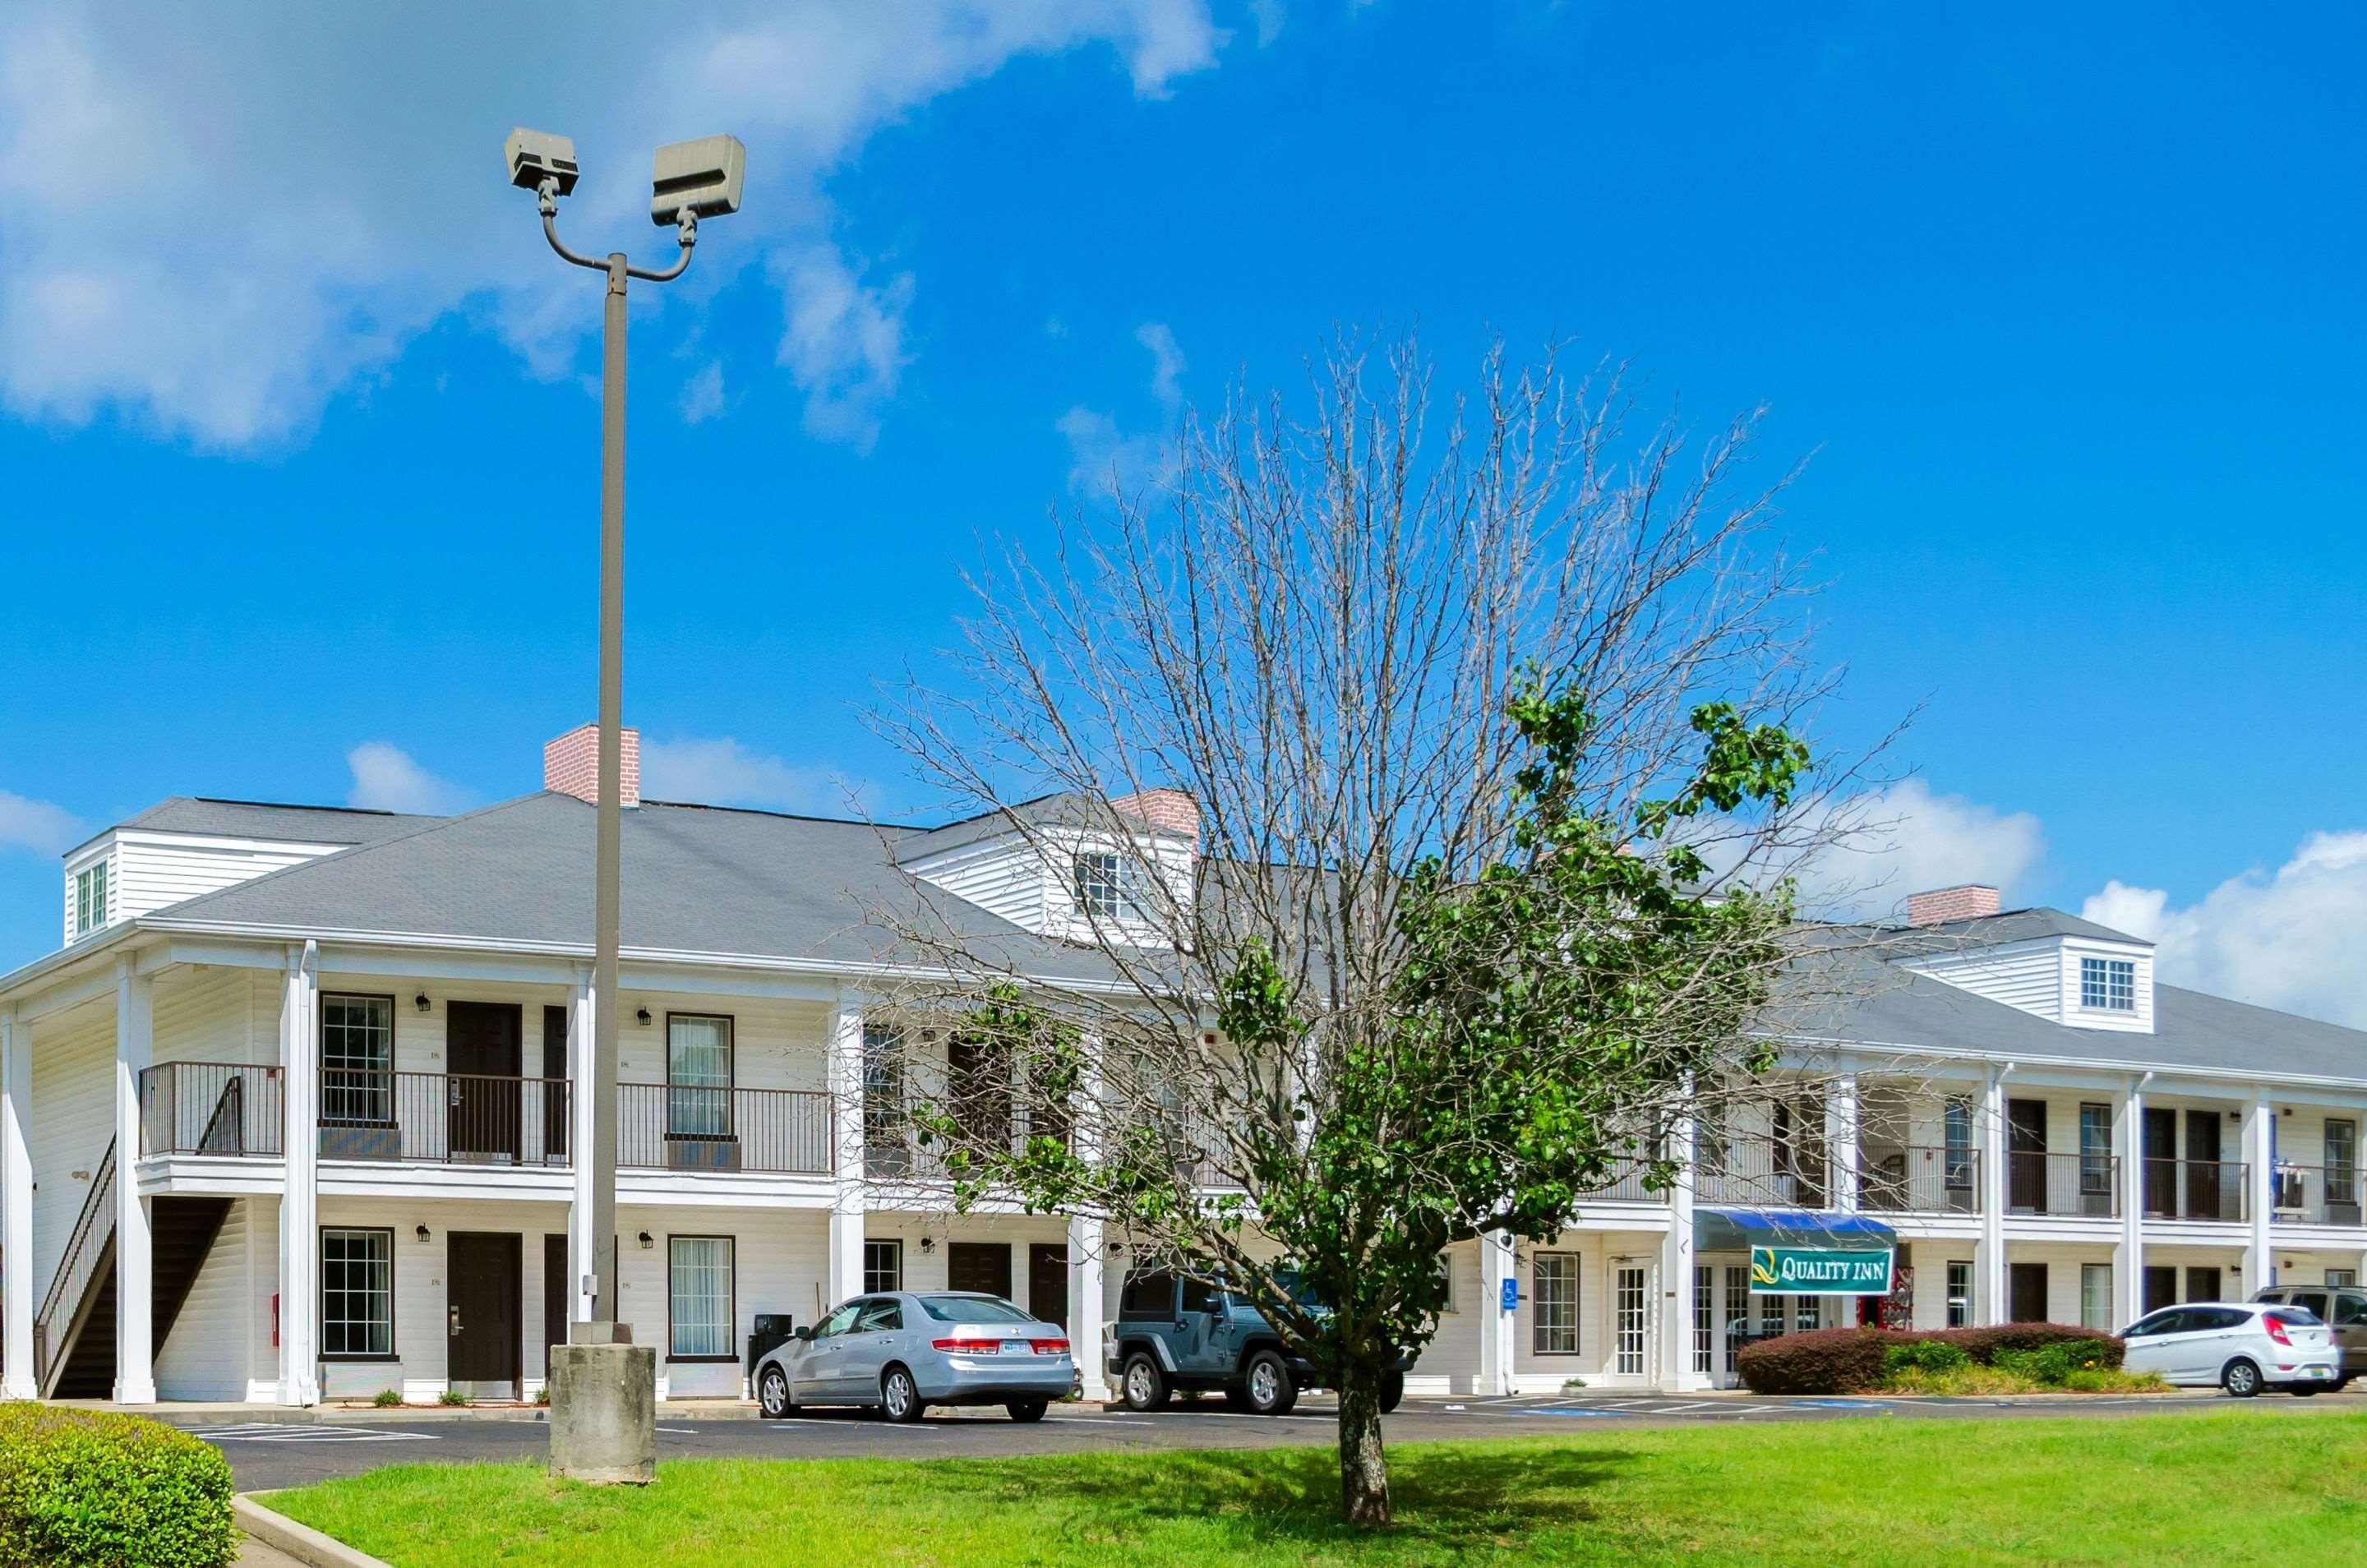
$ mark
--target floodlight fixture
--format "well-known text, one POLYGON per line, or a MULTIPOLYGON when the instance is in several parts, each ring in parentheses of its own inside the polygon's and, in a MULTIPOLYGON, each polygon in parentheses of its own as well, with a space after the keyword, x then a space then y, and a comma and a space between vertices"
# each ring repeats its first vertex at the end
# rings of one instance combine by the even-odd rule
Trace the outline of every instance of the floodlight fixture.
POLYGON ((652 222, 660 226, 680 223, 685 217, 706 218, 731 214, 739 209, 744 175, 745 147, 737 137, 718 135, 661 147, 654 155, 651 209, 652 222))
POLYGON ((515 128, 506 139, 504 152, 512 185, 523 188, 538 191, 546 181, 556 182, 555 196, 570 195, 578 179, 579 171, 572 139, 563 136, 520 128, 515 128))

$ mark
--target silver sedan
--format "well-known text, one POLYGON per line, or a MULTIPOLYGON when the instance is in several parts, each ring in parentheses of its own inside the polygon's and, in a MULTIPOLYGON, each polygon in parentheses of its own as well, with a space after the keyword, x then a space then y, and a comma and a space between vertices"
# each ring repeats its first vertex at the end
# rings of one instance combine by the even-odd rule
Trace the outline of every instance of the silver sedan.
POLYGON ((917 1422, 930 1404, 964 1405, 1003 1404, 1014 1421, 1041 1420, 1049 1403, 1070 1392, 1076 1369, 1066 1330, 1036 1318, 1006 1299, 982 1293, 900 1292, 871 1294, 846 1302, 759 1359, 753 1380, 762 1416, 778 1420, 804 1405, 876 1405, 890 1422, 917 1422))

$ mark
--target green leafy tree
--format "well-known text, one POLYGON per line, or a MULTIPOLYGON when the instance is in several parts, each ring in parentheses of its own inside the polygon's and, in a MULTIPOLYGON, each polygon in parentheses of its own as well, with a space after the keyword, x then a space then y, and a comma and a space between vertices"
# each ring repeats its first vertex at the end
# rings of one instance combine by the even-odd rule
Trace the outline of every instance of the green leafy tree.
POLYGON ((1377 394, 1353 344, 1329 356, 1304 420, 1238 399, 1209 426, 1186 422, 1165 479, 1071 520, 1054 567, 1013 552, 985 579, 949 684, 916 686, 880 722, 924 777, 983 813, 1075 904, 1050 919, 1057 953, 979 922, 954 898, 888 918, 912 984, 895 999, 947 1061, 914 1119, 928 1174, 952 1181, 957 1201, 1082 1215, 1131 1251, 1214 1276, 1251 1300, 1339 1394, 1342 1510, 1362 1523, 1390 1517, 1380 1416, 1447 1303, 1441 1252, 1485 1233, 1551 1237, 1585 1196, 1624 1178, 1666 1180, 1676 1156, 1661 1141, 1708 1080, 1760 1063, 1751 1023, 1786 962, 1787 885, 1762 873, 1797 852, 1808 758, 1797 716, 1825 688, 1801 656, 1790 566, 1760 545, 1772 491, 1735 494, 1749 424, 1733 425, 1681 477, 1673 426, 1621 451, 1617 388, 1569 387, 1549 364, 1515 375, 1493 354, 1441 437, 1425 435, 1430 371, 1409 344, 1395 345, 1377 394))

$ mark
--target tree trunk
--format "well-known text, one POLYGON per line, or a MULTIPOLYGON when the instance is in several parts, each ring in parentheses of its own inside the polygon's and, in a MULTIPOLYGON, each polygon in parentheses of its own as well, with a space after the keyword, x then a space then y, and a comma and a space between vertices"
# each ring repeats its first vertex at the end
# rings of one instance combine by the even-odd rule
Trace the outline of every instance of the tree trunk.
POLYGON ((1391 1511, 1387 1462, 1382 1442, 1380 1400, 1383 1379, 1382 1369, 1353 1365, 1345 1371, 1340 1394, 1338 1436, 1343 1517, 1351 1524, 1379 1525, 1390 1522, 1391 1511))

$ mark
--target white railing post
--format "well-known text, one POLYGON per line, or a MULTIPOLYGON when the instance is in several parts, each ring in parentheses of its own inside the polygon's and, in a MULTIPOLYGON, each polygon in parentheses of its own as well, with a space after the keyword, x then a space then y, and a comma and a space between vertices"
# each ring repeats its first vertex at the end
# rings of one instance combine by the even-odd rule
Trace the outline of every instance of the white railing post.
POLYGON ((141 1149, 140 1077, 153 1057, 153 980, 139 973, 133 958, 117 958, 116 1142, 118 1164, 116 1200, 117 1376, 113 1398, 119 1404, 153 1404, 156 1398, 153 1372, 153 1238, 148 1203, 140 1195, 137 1170, 141 1149))
POLYGON ((318 1337, 319 1258, 318 1186, 320 1077, 318 947, 310 941, 289 950, 280 1025, 283 1100, 284 1190, 280 1206, 279 1374, 281 1404, 302 1407, 320 1402, 318 1337))
POLYGON ((31 1111, 30 1028, 17 1021, 13 1006, 0 1010, 0 1311, 6 1314, 0 1330, 0 1398, 31 1399, 39 1396, 33 1360, 33 1319, 36 1304, 33 1273, 32 1182, 28 1129, 31 1111))

